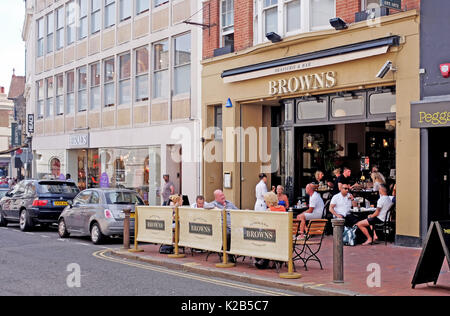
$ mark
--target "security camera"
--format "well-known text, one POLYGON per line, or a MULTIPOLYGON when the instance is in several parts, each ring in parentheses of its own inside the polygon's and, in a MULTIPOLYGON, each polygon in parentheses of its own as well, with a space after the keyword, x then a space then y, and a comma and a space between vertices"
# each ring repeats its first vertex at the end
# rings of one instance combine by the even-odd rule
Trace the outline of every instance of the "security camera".
POLYGON ((382 67, 378 73, 377 73, 376 77, 381 79, 385 77, 388 72, 392 70, 393 71, 394 71, 397 69, 393 68, 393 66, 391 61, 387 61, 382 67))

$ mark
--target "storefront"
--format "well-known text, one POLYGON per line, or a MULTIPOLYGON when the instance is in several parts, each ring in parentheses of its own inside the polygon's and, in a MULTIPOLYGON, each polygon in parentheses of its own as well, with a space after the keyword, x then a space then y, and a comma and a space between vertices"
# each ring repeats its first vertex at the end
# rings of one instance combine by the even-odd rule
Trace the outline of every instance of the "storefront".
POLYGON ((222 187, 227 198, 244 209, 253 209, 255 201, 255 189, 260 171, 269 174, 269 185, 281 183, 292 202, 302 195, 302 190, 318 169, 329 172, 335 167, 348 166, 357 180, 367 176, 372 165, 378 165, 386 179, 397 185, 397 244, 411 246, 420 245, 420 176, 416 171, 420 165, 420 136, 418 131, 410 128, 410 102, 419 98, 419 22, 416 10, 381 18, 376 27, 362 23, 351 24, 346 31, 327 30, 289 37, 278 43, 265 43, 240 52, 203 61, 203 118, 205 130, 204 192, 210 200, 214 190, 222 187), (223 130, 213 133, 213 128, 223 130), (229 183, 224 187, 225 177, 229 183), (384 73, 379 71, 389 66, 384 73))

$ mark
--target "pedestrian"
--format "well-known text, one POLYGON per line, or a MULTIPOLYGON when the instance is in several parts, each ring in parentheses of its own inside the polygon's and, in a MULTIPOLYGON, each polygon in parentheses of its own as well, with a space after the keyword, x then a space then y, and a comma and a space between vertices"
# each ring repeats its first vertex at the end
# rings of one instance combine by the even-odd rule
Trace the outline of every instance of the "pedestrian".
POLYGON ((167 205, 170 203, 169 200, 170 196, 175 194, 175 187, 172 181, 170 181, 170 177, 169 174, 164 174, 166 175, 163 175, 164 182, 165 182, 162 188, 161 195, 161 196, 163 200, 163 206, 167 205))
POLYGON ((254 209, 256 211, 265 211, 267 210, 267 206, 264 200, 264 195, 268 192, 267 187, 267 175, 263 173, 262 172, 259 176, 260 181, 257 185, 255 189, 256 193, 256 201, 254 209))

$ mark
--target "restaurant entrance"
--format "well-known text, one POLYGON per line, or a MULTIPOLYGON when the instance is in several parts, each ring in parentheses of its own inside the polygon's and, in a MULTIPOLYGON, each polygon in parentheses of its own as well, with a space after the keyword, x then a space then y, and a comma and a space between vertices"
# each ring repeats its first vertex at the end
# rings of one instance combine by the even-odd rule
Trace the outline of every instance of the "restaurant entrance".
POLYGON ((450 127, 444 128, 432 128, 428 129, 429 137, 429 171, 428 190, 429 194, 428 199, 428 226, 431 221, 446 220, 450 220, 450 148, 450 127))

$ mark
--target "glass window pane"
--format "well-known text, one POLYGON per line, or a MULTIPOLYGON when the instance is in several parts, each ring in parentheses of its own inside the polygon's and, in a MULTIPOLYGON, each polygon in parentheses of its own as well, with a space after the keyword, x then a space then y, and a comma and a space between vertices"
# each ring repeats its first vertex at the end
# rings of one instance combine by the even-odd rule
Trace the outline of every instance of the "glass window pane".
POLYGON ((71 93, 67 95, 67 114, 71 114, 74 113, 75 103, 75 97, 74 93, 71 93))
POLYGON ((154 70, 156 71, 158 70, 167 69, 169 65, 169 56, 168 45, 168 41, 164 41, 154 44, 154 70))
POLYGON ((100 71, 100 63, 96 63, 96 64, 91 65, 91 79, 90 83, 91 87, 97 86, 100 85, 101 80, 100 71))
POLYGON ((364 97, 363 95, 355 95, 348 97, 336 97, 332 99, 332 116, 335 118, 345 117, 352 116, 360 116, 364 115, 364 110, 365 106, 364 97))
POLYGON ((96 110, 100 108, 101 104, 101 94, 100 87, 99 86, 91 88, 90 95, 90 109, 92 110, 96 110))
POLYGON ((59 95, 63 95, 64 93, 64 78, 62 74, 56 76, 56 94, 59 95))
POLYGON ((169 0, 154 0, 154 7, 157 7, 169 2, 169 0))
POLYGON ((396 94, 394 93, 389 92, 387 93, 382 93, 372 94, 369 99, 370 109, 370 114, 375 114, 396 113, 396 94))
POLYGON ((174 92, 175 94, 188 93, 190 92, 190 65, 185 65, 187 66, 180 66, 176 68, 175 67, 174 74, 174 85, 175 83, 174 92))
POLYGON ((107 0, 105 0, 105 28, 111 27, 111 26, 115 25, 116 10, 115 5, 115 1, 107 0))
POLYGON ((131 89, 130 80, 124 80, 120 82, 119 83, 119 104, 126 104, 130 103, 131 99, 131 89))
POLYGON ((149 0, 136 0, 136 13, 139 14, 144 12, 148 10, 149 10, 149 0))
POLYGON ((317 27, 330 26, 329 21, 331 18, 335 17, 335 0, 311 0, 311 11, 312 27, 317 27))
POLYGON ((127 19, 131 17, 132 5, 132 1, 130 0, 120 0, 120 20, 122 21, 127 19))
POLYGON ((148 75, 143 75, 136 78, 136 101, 143 101, 148 100, 149 96, 148 91, 148 75))
POLYGON ((147 47, 136 50, 136 72, 139 76, 139 74, 147 73, 149 69, 149 54, 148 49, 147 47))
POLYGON ((105 74, 105 82, 110 82, 114 80, 114 59, 109 59, 104 62, 105 74))
POLYGON ((66 82, 67 84, 67 92, 69 93, 74 92, 74 72, 72 71, 70 72, 68 72, 66 76, 67 76, 66 82))
POLYGON ((126 55, 119 56, 119 68, 120 72, 119 77, 121 79, 126 79, 130 77, 131 73, 130 54, 124 54, 126 55))
POLYGON ((78 69, 78 88, 79 90, 86 89, 87 87, 87 71, 86 67, 83 67, 78 69))
POLYGON ((115 94, 114 83, 108 83, 110 84, 106 84, 104 88, 104 97, 105 107, 115 106, 115 94))
POLYGON ((175 38, 175 66, 190 63, 191 59, 191 38, 190 33, 175 38))
POLYGON ((161 72, 156 72, 154 75, 154 93, 153 97, 156 98, 166 98, 168 95, 168 84, 167 86, 168 78, 168 71, 159 71, 161 72))
POLYGON ((274 8, 268 9, 264 11, 265 13, 265 32, 266 34, 272 32, 278 32, 278 9, 279 8, 275 7, 274 8))
POLYGON ((297 107, 297 116, 298 120, 318 119, 327 118, 327 113, 328 103, 326 98, 322 98, 319 100, 303 101, 299 101, 297 107))
POLYGON ((290 1, 286 6, 286 20, 287 18, 286 24, 286 28, 287 32, 291 32, 293 31, 300 30, 301 26, 301 21, 300 16, 301 18, 300 0, 290 1))

